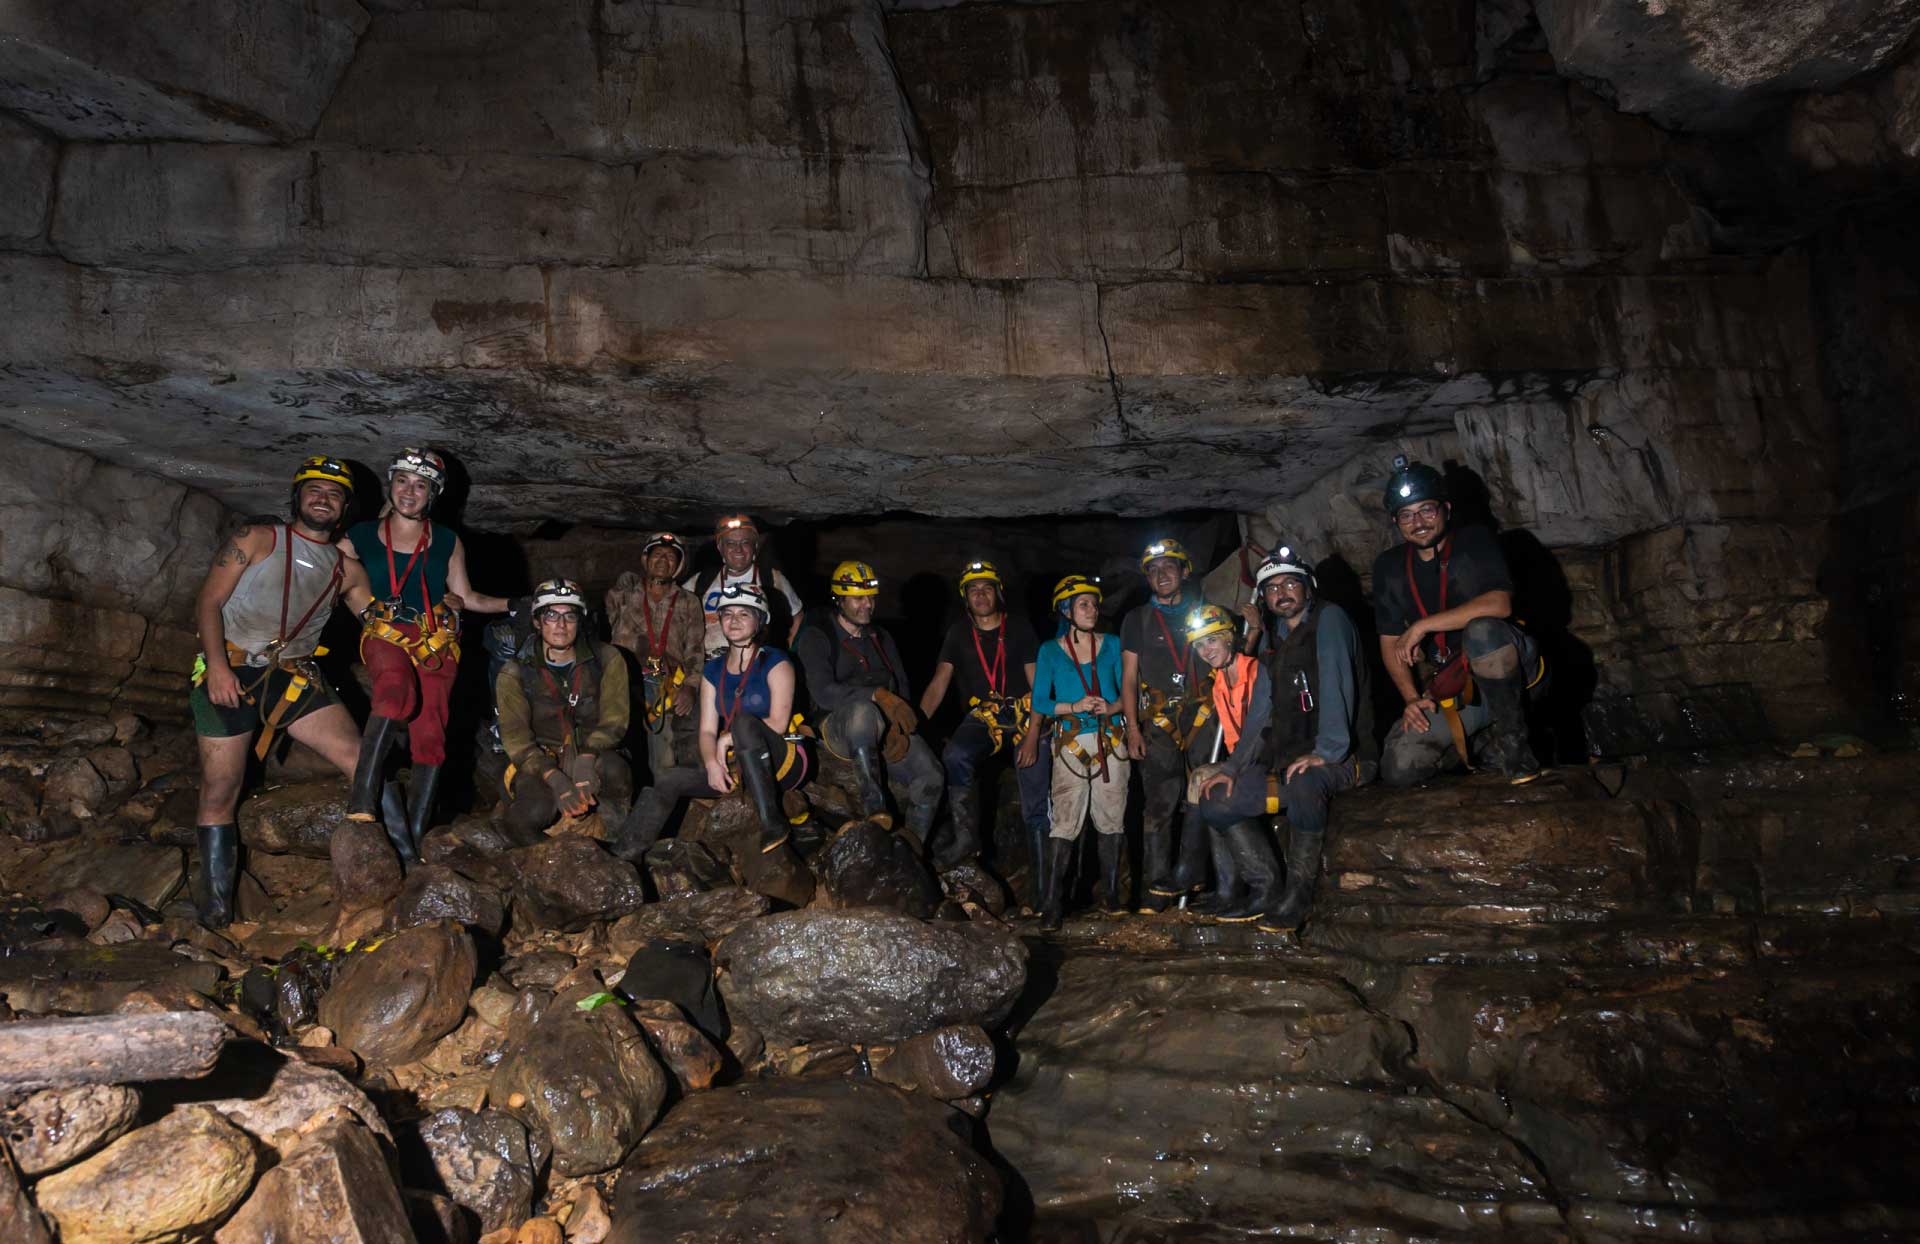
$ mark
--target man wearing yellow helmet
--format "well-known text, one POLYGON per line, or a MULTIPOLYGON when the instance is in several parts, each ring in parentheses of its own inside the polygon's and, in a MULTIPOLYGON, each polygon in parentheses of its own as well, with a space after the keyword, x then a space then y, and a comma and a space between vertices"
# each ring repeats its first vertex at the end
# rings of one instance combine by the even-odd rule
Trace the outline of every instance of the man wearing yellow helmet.
POLYGON ((1187 586, 1193 571, 1192 558, 1178 539, 1155 540, 1143 550, 1138 564, 1151 592, 1150 600, 1130 611, 1121 622, 1123 684, 1120 702, 1128 707, 1127 746, 1129 756, 1142 764, 1143 911, 1163 911, 1177 898, 1204 883, 1205 849, 1204 837, 1191 808, 1182 829, 1179 869, 1173 867, 1173 833, 1189 766, 1189 752, 1206 732, 1196 728, 1206 702, 1202 688, 1208 674, 1180 633, 1185 618, 1204 600, 1187 586))
POLYGON ((729 644, 719 624, 719 605, 724 589, 750 583, 761 589, 773 611, 772 635, 794 641, 802 615, 802 602, 783 572, 765 564, 764 537, 751 517, 741 513, 722 514, 715 522, 714 542, 722 563, 717 569, 691 575, 681 585, 700 600, 704 613, 703 650, 708 658, 726 653, 729 644))
POLYGON ((199 593, 195 614, 205 673, 197 675, 189 698, 199 742, 202 775, 196 833, 201 862, 195 901, 203 922, 215 928, 230 924, 238 864, 238 831, 235 815, 253 735, 265 731, 257 750, 264 756, 274 731, 282 728, 352 777, 360 743, 359 731, 312 660, 335 600, 345 596, 350 608, 362 609, 370 598, 366 574, 357 561, 344 556, 336 540, 352 497, 352 472, 336 458, 307 458, 294 476, 290 522, 249 524, 235 531, 217 552, 199 593))
POLYGON ((917 846, 925 847, 939 804, 944 779, 937 759, 918 732, 905 669, 892 636, 873 622, 879 586, 878 574, 866 562, 851 560, 838 564, 829 583, 835 605, 812 615, 801 629, 795 646, 805 677, 807 691, 827 749, 853 765, 864 816, 887 817, 887 780, 896 779, 908 786, 905 829, 917 846))
MULTIPOLYGON (((1050 765, 1043 763, 1039 734, 1029 700, 1039 647, 1028 625, 1007 618, 1002 578, 991 562, 975 560, 962 569, 958 587, 968 616, 948 629, 932 678, 920 701, 921 714, 930 718, 939 709, 956 677, 969 714, 954 732, 942 753, 954 836, 937 857, 944 868, 978 856, 981 842, 980 804, 974 781, 980 763, 1012 743, 1022 813, 1027 826, 1031 862, 1030 882, 1036 880, 1048 830, 1047 808, 1050 765)), ((1041 899, 1036 885, 1033 903, 1037 910, 1041 899)))
POLYGON ((1043 646, 1037 659, 1032 701, 1035 712, 1053 720, 1055 753, 1050 784, 1050 834, 1046 853, 1041 928, 1059 929, 1064 913, 1068 868, 1087 819, 1094 823, 1102 872, 1103 908, 1111 914, 1125 909, 1120 889, 1121 864, 1125 853, 1124 821, 1130 766, 1114 717, 1122 712, 1120 643, 1113 635, 1096 633, 1103 593, 1097 579, 1070 574, 1056 584, 1051 601, 1063 620, 1060 638, 1043 646))

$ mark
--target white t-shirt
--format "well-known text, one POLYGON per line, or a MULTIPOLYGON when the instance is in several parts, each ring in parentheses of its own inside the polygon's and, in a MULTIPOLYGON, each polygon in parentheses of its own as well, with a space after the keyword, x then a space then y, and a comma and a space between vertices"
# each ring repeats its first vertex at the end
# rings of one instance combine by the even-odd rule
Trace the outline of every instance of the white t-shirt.
MULTIPOLYGON (((708 656, 725 651, 727 642, 718 625, 718 604, 722 590, 731 585, 751 582, 759 584, 764 591, 766 586, 757 563, 745 571, 737 573, 726 571, 712 582, 704 594, 700 593, 700 575, 691 576, 681 586, 700 597, 705 619, 704 649, 708 656)), ((798 620, 803 608, 799 597, 783 573, 776 569, 771 572, 772 587, 783 595, 788 605, 791 618, 798 620)))

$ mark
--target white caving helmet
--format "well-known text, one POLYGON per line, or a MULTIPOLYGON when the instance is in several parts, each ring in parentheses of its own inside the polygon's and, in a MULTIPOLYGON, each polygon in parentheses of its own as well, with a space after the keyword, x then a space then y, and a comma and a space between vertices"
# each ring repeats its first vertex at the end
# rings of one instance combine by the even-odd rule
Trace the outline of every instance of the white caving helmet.
POLYGON ((1270 552, 1255 574, 1255 592, 1259 592, 1267 581, 1278 576, 1293 575, 1302 578, 1311 587, 1317 588, 1317 583, 1310 563, 1289 546, 1281 545, 1270 552))
POLYGON ((570 579, 554 578, 542 582, 535 589, 532 605, 532 615, 536 620, 549 607, 568 605, 573 606, 583 618, 587 611, 586 601, 580 587, 570 579))
POLYGON ((771 620, 771 611, 766 595, 758 584, 749 581, 726 585, 720 590, 714 609, 716 615, 730 607, 746 607, 756 610, 761 616, 763 625, 771 620))

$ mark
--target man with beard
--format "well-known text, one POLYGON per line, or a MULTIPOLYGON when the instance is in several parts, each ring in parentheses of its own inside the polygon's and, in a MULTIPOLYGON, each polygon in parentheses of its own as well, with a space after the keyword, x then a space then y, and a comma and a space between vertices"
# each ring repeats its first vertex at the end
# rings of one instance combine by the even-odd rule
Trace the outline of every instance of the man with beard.
POLYGON ((1048 829, 1049 766, 1041 763, 1040 735, 1030 693, 1039 649, 1031 629, 1006 617, 1003 582, 991 562, 975 560, 963 569, 958 586, 969 616, 949 629, 939 654, 935 672, 919 703, 922 715, 930 718, 939 708, 957 675, 969 712, 946 745, 942 756, 954 836, 936 860, 945 869, 980 855, 981 811, 975 776, 980 763, 1012 743, 1022 814, 1027 827, 1036 909, 1044 889, 1040 875, 1048 829))
POLYGON ((238 864, 238 830, 235 812, 245 772, 249 739, 261 732, 255 751, 264 758, 276 730, 282 729, 352 777, 360 740, 352 719, 312 660, 335 599, 343 596, 356 611, 370 600, 368 579, 359 563, 343 555, 335 539, 353 493, 351 472, 337 459, 315 456, 304 461, 293 479, 291 522, 284 524, 255 523, 236 530, 217 553, 198 596, 195 615, 202 650, 190 699, 199 745, 202 776, 197 822, 201 870, 195 902, 204 923, 217 929, 231 923, 238 864))
POLYGON ((678 763, 679 754, 690 755, 703 657, 704 624, 699 599, 673 582, 687 562, 686 546, 673 533, 662 531, 648 537, 641 554, 642 575, 623 571, 605 597, 612 642, 633 655, 641 668, 643 693, 642 713, 638 714, 646 738, 649 766, 655 780, 678 763))
POLYGON ((723 654, 729 646, 717 620, 719 602, 725 588, 750 583, 760 588, 775 613, 770 632, 792 643, 796 638, 802 614, 801 600, 784 574, 776 568, 761 568, 762 536, 751 517, 738 513, 723 516, 716 522, 714 539, 723 563, 719 569, 688 578, 682 585, 702 602, 705 626, 702 650, 708 658, 723 654))
POLYGON ((1460 763, 1471 763, 1470 751, 1517 786, 1542 775, 1527 738, 1526 699, 1546 671, 1533 639, 1511 621, 1513 586, 1507 563, 1491 532, 1477 525, 1454 529, 1443 476, 1432 467, 1397 457, 1385 492, 1385 508, 1404 540, 1375 559, 1372 582, 1382 658, 1406 708, 1388 735, 1380 767, 1384 782, 1402 788, 1428 780, 1457 752, 1460 763))
POLYGON ((388 504, 382 517, 353 526, 347 536, 371 583, 373 598, 364 614, 360 652, 372 682, 372 712, 362 739, 348 810, 349 819, 373 821, 381 804, 383 767, 402 723, 406 725, 412 762, 404 824, 387 824, 386 832, 406 866, 417 862, 419 846, 427 831, 446 748, 446 725, 459 659, 458 610, 502 614, 510 605, 505 599, 476 592, 469 581, 463 541, 451 530, 433 526, 428 513, 446 483, 446 465, 437 453, 409 447, 393 460, 388 472, 388 504))
POLYGON ((924 848, 939 804, 943 781, 942 771, 929 746, 917 732, 918 718, 906 697, 909 691, 906 671, 892 636, 872 622, 880 583, 870 564, 845 560, 835 568, 829 584, 835 606, 815 614, 801 630, 796 645, 821 738, 832 754, 853 764, 862 814, 876 819, 887 815, 887 779, 895 776, 909 787, 904 827, 916 848, 924 848))
POLYGON ((1205 839, 1191 806, 1183 822, 1178 869, 1173 868, 1173 822, 1179 810, 1189 767, 1189 749, 1201 747, 1211 733, 1199 729, 1212 713, 1201 687, 1210 674, 1183 637, 1185 620, 1204 600, 1187 586, 1194 566, 1180 541, 1166 539, 1150 543, 1140 557, 1140 568, 1152 593, 1149 600, 1123 617, 1120 633, 1123 679, 1120 703, 1133 710, 1127 718, 1126 735, 1128 757, 1140 763, 1144 806, 1142 814, 1143 911, 1158 912, 1204 882, 1205 839))

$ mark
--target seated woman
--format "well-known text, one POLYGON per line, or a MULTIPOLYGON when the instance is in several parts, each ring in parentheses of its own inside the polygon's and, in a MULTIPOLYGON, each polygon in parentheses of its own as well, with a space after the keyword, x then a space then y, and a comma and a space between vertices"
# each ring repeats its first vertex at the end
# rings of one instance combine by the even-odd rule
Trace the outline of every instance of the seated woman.
POLYGON ((1224 839, 1226 867, 1222 867, 1221 901, 1205 911, 1223 922, 1252 922, 1277 904, 1278 860, 1266 831, 1265 818, 1269 813, 1269 743, 1264 736, 1273 712, 1270 674, 1255 657, 1236 652, 1234 618, 1218 606, 1204 605, 1190 617, 1185 636, 1196 654, 1214 670, 1213 702, 1227 759, 1195 769, 1191 780, 1198 794, 1201 819, 1211 833, 1224 839))
POLYGON ((792 714, 796 673, 785 651, 761 645, 771 610, 759 585, 746 581, 723 587, 718 597, 718 623, 728 645, 723 653, 706 661, 701 687, 698 744, 701 765, 669 768, 637 799, 631 816, 610 845, 616 855, 636 863, 658 839, 672 813, 684 799, 716 799, 736 789, 736 778, 728 763, 730 754, 738 769, 737 784, 744 787, 760 821, 759 853, 763 856, 784 846, 792 832, 782 804, 782 791, 796 786, 807 776, 807 753, 784 736, 792 714))

